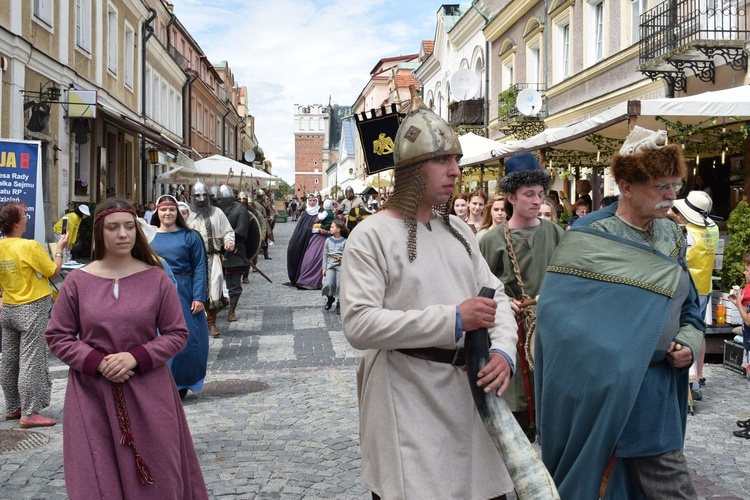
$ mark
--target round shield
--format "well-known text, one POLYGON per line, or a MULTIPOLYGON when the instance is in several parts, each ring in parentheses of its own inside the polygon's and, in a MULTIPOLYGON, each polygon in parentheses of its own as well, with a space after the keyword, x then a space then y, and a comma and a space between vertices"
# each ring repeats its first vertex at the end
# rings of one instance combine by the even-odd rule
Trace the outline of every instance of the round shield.
POLYGON ((255 215, 252 211, 248 211, 250 219, 248 234, 245 242, 246 258, 251 262, 257 255, 261 248, 261 227, 259 222, 255 215))

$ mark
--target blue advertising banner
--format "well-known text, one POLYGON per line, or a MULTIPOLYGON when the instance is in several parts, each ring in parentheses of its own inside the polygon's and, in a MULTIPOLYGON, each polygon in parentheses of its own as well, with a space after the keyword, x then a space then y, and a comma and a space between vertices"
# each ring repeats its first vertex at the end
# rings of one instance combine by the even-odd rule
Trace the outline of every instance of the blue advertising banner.
POLYGON ((26 213, 29 218, 23 238, 33 238, 45 246, 45 231, 42 192, 38 185, 41 181, 41 142, 9 139, 0 139, 0 203, 10 200, 19 201, 25 204, 26 213))

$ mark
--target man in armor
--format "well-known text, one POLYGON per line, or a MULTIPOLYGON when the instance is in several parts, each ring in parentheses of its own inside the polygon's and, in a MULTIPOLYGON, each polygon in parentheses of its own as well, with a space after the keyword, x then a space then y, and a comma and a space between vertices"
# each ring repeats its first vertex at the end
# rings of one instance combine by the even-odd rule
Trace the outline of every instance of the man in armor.
MULTIPOLYGON (((238 199, 239 203, 245 207, 257 221, 260 228, 261 249, 266 245, 266 254, 267 252, 266 230, 267 222, 264 209, 260 205, 256 206, 255 202, 250 203, 250 198, 246 191, 239 192, 238 199)), ((256 249, 246 247, 246 256, 253 265, 257 264, 257 257, 256 249)), ((245 285, 249 283, 249 269, 243 275, 242 281, 245 285)))
POLYGON ((262 248, 265 260, 271 260, 268 254, 268 246, 274 244, 274 236, 273 231, 275 227, 275 219, 277 212, 272 202, 263 189, 258 189, 256 192, 256 198, 254 203, 258 209, 266 213, 266 227, 265 238, 266 244, 262 248))
POLYGON ((356 196, 352 187, 348 186, 345 190, 345 198, 341 203, 341 208, 347 220, 347 226, 350 231, 370 213, 361 197, 356 196))
POLYGON ((490 360, 478 374, 486 393, 498 393, 508 386, 516 351, 516 324, 501 283, 490 271, 468 226, 448 213, 457 179, 461 174, 458 164, 462 152, 458 138, 449 125, 414 96, 411 109, 399 129, 395 141, 395 188, 384 209, 362 221, 349 236, 342 261, 341 316, 345 336, 354 348, 365 350, 358 374, 362 483, 377 498, 502 498, 513 489, 510 477, 476 409, 462 364, 464 332, 487 327, 491 341, 490 360), (483 285, 497 290, 493 298, 476 297, 483 285))
POLYGON ((224 255, 223 265, 227 288, 229 293, 229 301, 228 322, 238 321, 236 310, 242 291, 242 285, 241 281, 243 274, 249 269, 249 263, 245 256, 245 241, 249 232, 250 216, 246 208, 235 199, 232 189, 226 185, 221 185, 218 192, 218 204, 228 220, 235 233, 235 245, 232 251, 227 250, 224 255))
POLYGON ((216 325, 217 316, 222 306, 223 271, 220 253, 223 249, 230 253, 234 251, 235 239, 235 234, 230 223, 222 211, 210 204, 209 197, 209 189, 202 181, 198 181, 193 188, 193 199, 190 207, 195 216, 189 226, 201 235, 205 244, 208 261, 207 270, 207 282, 208 287, 206 308, 206 312, 209 334, 214 337, 218 337, 220 333, 216 325))

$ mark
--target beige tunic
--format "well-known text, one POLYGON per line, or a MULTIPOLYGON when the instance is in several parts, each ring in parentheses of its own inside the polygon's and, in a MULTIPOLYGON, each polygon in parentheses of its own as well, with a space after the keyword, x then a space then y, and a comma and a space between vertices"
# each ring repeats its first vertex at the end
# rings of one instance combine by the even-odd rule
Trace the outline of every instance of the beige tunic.
POLYGON ((381 212, 365 219, 349 237, 342 262, 342 320, 345 336, 355 348, 366 349, 358 374, 363 485, 386 500, 428 498, 486 499, 511 492, 512 485, 506 469, 475 408, 465 372, 452 365, 418 359, 392 350, 400 348, 437 347, 447 349, 455 348, 456 306, 465 300, 477 296, 482 285, 498 289, 495 298, 498 303, 495 328, 491 329, 492 348, 500 349, 515 359, 516 325, 501 283, 490 271, 469 228, 453 216, 452 222, 472 247, 472 257, 439 219, 433 219, 430 230, 418 223, 416 260, 409 263, 406 246, 407 232, 404 223, 381 212))
MULTIPOLYGON (((221 303, 223 284, 223 270, 220 253, 210 253, 206 226, 206 222, 201 215, 196 215, 188 226, 199 233, 202 237, 206 249, 208 261, 207 270, 208 291, 206 301, 209 309, 220 307, 221 303)), ((212 207, 210 219, 211 221, 213 246, 216 252, 220 251, 227 244, 235 245, 235 233, 225 214, 218 208, 212 207)))

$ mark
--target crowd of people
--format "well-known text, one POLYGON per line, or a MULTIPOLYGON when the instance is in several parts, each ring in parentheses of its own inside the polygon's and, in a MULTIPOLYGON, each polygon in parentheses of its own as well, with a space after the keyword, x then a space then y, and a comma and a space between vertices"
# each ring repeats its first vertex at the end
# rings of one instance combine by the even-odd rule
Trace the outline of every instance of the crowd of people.
MULTIPOLYGON (((74 243, 82 220, 91 215, 88 205, 81 205, 63 216, 53 228, 56 238, 52 258, 39 242, 23 237, 29 217, 22 202, 9 201, 0 206, 0 287, 4 298, 0 316, 3 335, 0 380, 5 398, 5 420, 18 419, 22 428, 53 426, 57 420, 39 413, 50 404, 51 388, 46 348, 70 367, 64 410, 63 447, 67 493, 72 498, 207 498, 207 492, 181 402, 190 391, 200 392, 206 377, 210 336, 218 337, 217 315, 226 308, 228 322, 238 321, 237 307, 250 270, 256 271, 258 253, 269 259, 268 247, 272 245, 276 211, 269 196, 261 190, 236 193, 225 184, 213 191, 200 181, 192 187, 190 202, 165 194, 141 210, 124 199, 108 198, 97 206, 93 215, 93 248, 91 262, 66 275, 53 306, 51 282, 61 276, 68 248, 74 243)), ((333 293, 337 295, 335 271, 331 271, 333 293)))
MULTIPOLYGON (((351 231, 342 258, 340 303, 344 334, 354 347, 365 351, 357 376, 362 458, 362 482, 375 498, 505 498, 514 488, 502 457, 512 456, 511 445, 492 439, 499 427, 477 411, 466 384, 464 342, 469 332, 488 331, 489 359, 475 376, 485 393, 504 398, 524 439, 540 440, 542 465, 549 471, 560 498, 697 498, 683 452, 690 367, 698 362, 705 329, 703 310, 707 292, 703 279, 713 245, 711 213, 703 192, 676 203, 687 173, 680 146, 666 145, 666 133, 635 128, 612 160, 611 171, 620 194, 593 209, 589 181, 578 182, 575 201, 550 189, 551 178, 531 153, 506 158, 500 194, 490 197, 481 190, 454 194, 460 174, 461 145, 449 125, 416 99, 394 139, 395 172, 393 194, 383 208, 351 231), (686 217, 683 226, 666 218, 671 207, 686 217), (495 289, 494 298, 477 297, 482 286, 495 289), (566 212, 571 219, 564 224, 557 223, 566 212)), ((736 435, 750 438, 750 422, 739 420, 736 435)))
MULTIPOLYGON (((705 323, 718 231, 709 194, 699 189, 678 200, 687 172, 680 146, 666 144, 666 132, 635 128, 610 163, 619 194, 594 209, 589 180, 577 182, 575 201, 550 188, 552 179, 530 152, 506 158, 499 193, 491 196, 481 189, 456 193, 462 149, 451 127, 416 98, 396 136, 394 186, 387 198, 365 200, 348 187, 340 200, 309 193, 301 204, 292 198, 284 205, 295 226, 287 250, 288 286, 321 292, 323 308, 340 314, 344 334, 353 347, 365 351, 358 372, 362 483, 376 498, 505 498, 514 489, 515 472, 503 462, 510 452, 491 433, 508 431, 541 444, 541 460, 561 498, 697 498, 683 452, 691 366, 695 365, 694 382, 702 384, 705 323), (487 332, 487 360, 475 375, 485 395, 504 399, 514 426, 500 430, 479 413, 466 382, 466 336, 487 332), (488 286, 491 296, 478 296, 488 286)), ((5 302, 0 313, 3 352, 0 379, 5 397, 5 419, 18 419, 23 429, 57 424, 39 412, 49 405, 51 387, 45 347, 70 367, 64 410, 63 449, 69 497, 208 498, 181 401, 205 384, 210 337, 220 336, 216 318, 226 308, 228 322, 238 321, 238 303, 261 254, 269 260, 277 209, 264 190, 234 192, 227 184, 212 190, 199 180, 186 200, 165 194, 141 211, 124 199, 108 198, 93 210, 93 261, 67 276, 53 307, 49 280, 60 276, 66 250, 90 209, 83 204, 54 227, 58 237, 52 259, 38 242, 23 238, 28 217, 23 203, 6 201, 0 208, 0 288, 5 302)), ((750 325, 750 285, 730 296, 750 325)), ((750 438, 750 421, 738 421, 737 437, 750 438)), ((744 264, 750 284, 750 256, 744 264)))

